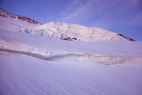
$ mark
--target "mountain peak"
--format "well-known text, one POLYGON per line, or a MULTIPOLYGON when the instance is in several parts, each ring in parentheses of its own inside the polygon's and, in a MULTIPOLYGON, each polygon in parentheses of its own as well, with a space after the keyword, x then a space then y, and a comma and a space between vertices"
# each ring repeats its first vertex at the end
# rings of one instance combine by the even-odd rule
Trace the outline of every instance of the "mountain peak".
POLYGON ((0 15, 2 18, 0 20, 2 24, 0 25, 1 29, 11 30, 15 31, 19 31, 23 33, 29 33, 39 35, 41 36, 55 38, 65 40, 72 40, 89 41, 96 41, 109 40, 107 41, 114 40, 118 40, 131 41, 135 41, 131 38, 123 36, 125 35, 115 33, 108 30, 97 27, 88 27, 77 24, 68 23, 60 22, 51 22, 44 24, 41 25, 40 23, 30 18, 23 16, 21 16, 15 15, 2 9, 0 9, 0 15))
POLYGON ((34 32, 36 34, 42 34, 42 35, 60 39, 67 40, 72 40, 76 39, 82 41, 91 41, 108 40, 123 40, 134 41, 134 40, 128 37, 123 36, 125 35, 115 33, 108 30, 97 27, 88 27, 76 24, 67 23, 57 22, 48 22, 50 23, 43 24, 39 26, 34 27, 32 30, 32 32, 34 32), (38 30, 38 33, 37 32, 38 30))

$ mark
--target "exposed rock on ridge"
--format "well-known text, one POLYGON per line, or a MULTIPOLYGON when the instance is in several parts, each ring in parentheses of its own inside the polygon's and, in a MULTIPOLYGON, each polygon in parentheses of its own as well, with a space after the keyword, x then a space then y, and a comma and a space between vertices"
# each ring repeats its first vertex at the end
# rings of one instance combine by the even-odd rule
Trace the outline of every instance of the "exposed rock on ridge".
POLYGON ((0 16, 3 17, 15 19, 19 19, 19 20, 28 22, 32 24, 40 24, 40 23, 30 18, 23 16, 21 16, 15 15, 4 10, 0 8, 0 16))

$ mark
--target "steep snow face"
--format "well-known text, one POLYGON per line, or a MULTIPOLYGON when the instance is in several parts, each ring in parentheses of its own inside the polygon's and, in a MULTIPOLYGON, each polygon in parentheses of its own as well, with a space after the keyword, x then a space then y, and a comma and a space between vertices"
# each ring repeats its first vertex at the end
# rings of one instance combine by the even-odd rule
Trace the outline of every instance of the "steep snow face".
POLYGON ((65 23, 59 23, 52 22, 48 23, 32 28, 31 32, 32 31, 34 31, 35 34, 39 34, 43 36, 47 36, 55 38, 57 38, 65 40, 73 40, 90 41, 107 40, 130 40, 125 37, 121 36, 116 33, 114 33, 110 31, 100 28, 96 27, 91 28, 75 24, 65 23))

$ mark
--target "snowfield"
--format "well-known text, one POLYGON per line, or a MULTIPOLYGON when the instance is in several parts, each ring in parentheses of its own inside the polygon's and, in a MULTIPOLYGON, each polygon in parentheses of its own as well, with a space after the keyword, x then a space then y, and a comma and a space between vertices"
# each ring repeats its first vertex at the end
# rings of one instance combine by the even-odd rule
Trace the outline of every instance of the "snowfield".
POLYGON ((142 52, 141 50, 142 46, 142 42, 137 41, 133 42, 129 41, 103 41, 89 42, 71 41, 67 41, 50 38, 43 37, 36 35, 26 34, 15 32, 7 31, 2 29, 0 32, 0 91, 0 95, 142 95, 142 79, 141 75, 142 69, 142 52))
POLYGON ((51 38, 43 37, 36 35, 26 34, 15 32, 1 30, 0 35, 1 38, 0 43, 0 49, 5 51, 11 51, 17 53, 19 53, 36 57, 50 61, 57 61, 68 62, 72 61, 85 62, 97 62, 107 64, 120 64, 138 62, 142 62, 142 52, 141 50, 142 46, 142 42, 121 41, 104 41, 90 42, 70 41, 65 41, 51 38))
POLYGON ((60 62, 56 62, 46 61, 28 56, 1 56, 0 58, 1 62, 0 67, 0 95, 141 95, 142 93, 142 79, 141 75, 142 69, 142 65, 141 63, 129 64, 107 65, 99 64, 94 62, 90 63, 68 62, 69 63, 60 62))
POLYGON ((0 95, 142 95, 142 41, 133 41, 133 39, 126 37, 121 34, 114 33, 110 31, 103 29, 95 27, 91 28, 79 25, 66 23, 55 23, 53 22, 41 25, 40 23, 29 18, 22 16, 18 16, 5 11, 0 8, 0 95))

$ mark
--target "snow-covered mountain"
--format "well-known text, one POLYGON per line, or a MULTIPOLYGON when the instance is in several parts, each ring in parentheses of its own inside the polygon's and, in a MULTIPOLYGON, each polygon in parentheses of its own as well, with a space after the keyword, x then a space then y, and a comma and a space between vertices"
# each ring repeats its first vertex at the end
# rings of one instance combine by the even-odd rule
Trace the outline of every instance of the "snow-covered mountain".
POLYGON ((30 28, 37 25, 40 25, 40 23, 27 17, 23 16, 21 16, 15 15, 6 11, 2 9, 0 9, 0 29, 14 31, 15 32, 20 30, 18 29, 25 28, 30 28))
POLYGON ((47 36, 60 39, 67 40, 73 40, 90 41, 107 40, 128 40, 133 41, 133 39, 126 37, 125 37, 121 35, 104 29, 96 27, 87 27, 75 24, 65 23, 61 23, 49 22, 51 23, 42 24, 44 25, 37 26, 31 29, 32 32, 34 32, 34 34, 38 34, 43 36, 47 36))
POLYGON ((4 10, 0 8, 0 16, 2 17, 14 19, 17 19, 21 21, 27 22, 31 24, 40 24, 40 23, 30 18, 23 16, 15 15, 4 10))
POLYGON ((44 24, 36 23, 31 19, 32 23, 27 18, 23 21, 17 18, 22 16, 19 16, 10 13, 2 10, 1 10, 0 21, 0 95, 142 95, 142 79, 141 75, 142 71, 142 41, 133 41, 133 39, 126 37, 121 34, 114 33, 110 31, 103 29, 95 27, 87 27, 75 24, 65 23, 58 23, 52 22, 44 24), (65 41, 67 40, 77 40, 75 41, 65 41))
POLYGON ((122 34, 118 34, 101 28, 95 27, 87 27, 75 24, 67 23, 58 23, 52 22, 44 24, 41 25, 40 23, 29 18, 22 16, 18 16, 10 13, 1 9, 0 10, 0 19, 1 23, 0 28, 2 29, 6 29, 12 31, 19 31, 19 32, 35 34, 40 35, 45 37, 49 37, 56 38, 64 40, 73 40, 90 41, 107 40, 125 40, 134 41, 134 40, 128 37, 123 36, 122 34))

